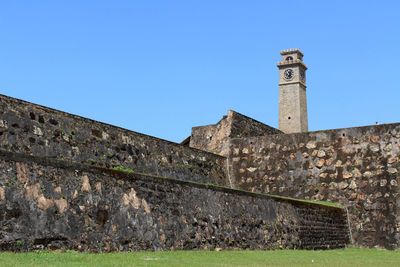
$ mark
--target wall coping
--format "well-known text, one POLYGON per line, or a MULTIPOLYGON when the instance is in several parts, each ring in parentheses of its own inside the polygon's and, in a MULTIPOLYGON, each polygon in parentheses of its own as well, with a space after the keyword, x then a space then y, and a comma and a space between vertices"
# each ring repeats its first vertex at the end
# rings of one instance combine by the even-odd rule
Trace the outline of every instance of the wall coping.
POLYGON ((366 130, 376 128, 374 129, 394 128, 398 126, 400 126, 400 122, 396 123, 391 123, 375 125, 359 126, 355 127, 343 128, 338 128, 325 130, 321 130, 305 132, 298 133, 282 134, 275 134, 260 136, 243 137, 239 137, 231 138, 231 140, 235 140, 254 139, 264 139, 273 138, 279 136, 289 136, 293 137, 311 135, 322 133, 337 133, 335 134, 356 130, 366 130))

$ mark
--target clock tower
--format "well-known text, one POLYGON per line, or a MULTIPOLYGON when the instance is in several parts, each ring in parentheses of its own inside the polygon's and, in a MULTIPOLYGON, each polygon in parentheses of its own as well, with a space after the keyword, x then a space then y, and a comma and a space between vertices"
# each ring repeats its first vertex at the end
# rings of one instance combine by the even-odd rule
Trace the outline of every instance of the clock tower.
POLYGON ((289 49, 287 50, 282 50, 280 53, 282 57, 281 61, 277 65, 279 69, 279 130, 285 133, 290 133, 307 132, 308 130, 307 108, 306 95, 306 80, 305 71, 307 70, 307 66, 302 62, 303 54, 299 49, 289 49))

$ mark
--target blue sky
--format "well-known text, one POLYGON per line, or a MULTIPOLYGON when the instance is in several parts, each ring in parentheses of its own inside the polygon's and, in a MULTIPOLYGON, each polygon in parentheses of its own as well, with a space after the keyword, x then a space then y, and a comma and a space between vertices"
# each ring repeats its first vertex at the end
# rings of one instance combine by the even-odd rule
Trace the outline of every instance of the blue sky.
POLYGON ((309 130, 318 130, 359 126, 381 123, 400 122, 399 102, 400 90, 398 59, 400 44, 400 1, 266 1, 206 1, 132 1, 72 1, 22 1, 0 0, 0 93, 172 141, 180 142, 190 134, 191 127, 215 123, 231 109, 278 128, 278 71, 276 64, 280 59, 280 49, 299 48, 304 54, 304 61, 309 68, 307 72, 307 91, 309 130))

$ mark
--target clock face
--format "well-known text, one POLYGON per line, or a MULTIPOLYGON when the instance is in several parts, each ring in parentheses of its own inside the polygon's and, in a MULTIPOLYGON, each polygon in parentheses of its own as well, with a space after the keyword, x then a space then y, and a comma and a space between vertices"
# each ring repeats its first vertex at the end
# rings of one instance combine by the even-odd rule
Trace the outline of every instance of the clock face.
POLYGON ((293 79, 294 75, 294 71, 292 69, 289 69, 285 70, 284 74, 284 78, 287 80, 289 80, 293 79))

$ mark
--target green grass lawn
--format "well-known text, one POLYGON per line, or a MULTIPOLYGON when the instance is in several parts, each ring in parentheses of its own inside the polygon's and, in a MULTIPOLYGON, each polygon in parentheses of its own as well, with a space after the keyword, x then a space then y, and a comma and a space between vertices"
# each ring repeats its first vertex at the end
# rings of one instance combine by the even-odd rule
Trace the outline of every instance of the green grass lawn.
POLYGON ((48 252, 26 253, 0 253, 0 266, 113 266, 204 266, 364 266, 400 266, 400 252, 371 249, 367 249, 349 248, 351 249, 339 250, 313 251, 297 250, 255 251, 187 251, 153 252, 115 253, 99 254, 95 254, 72 252, 60 253, 48 252))

